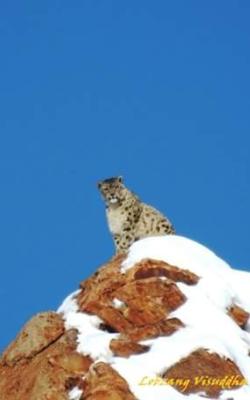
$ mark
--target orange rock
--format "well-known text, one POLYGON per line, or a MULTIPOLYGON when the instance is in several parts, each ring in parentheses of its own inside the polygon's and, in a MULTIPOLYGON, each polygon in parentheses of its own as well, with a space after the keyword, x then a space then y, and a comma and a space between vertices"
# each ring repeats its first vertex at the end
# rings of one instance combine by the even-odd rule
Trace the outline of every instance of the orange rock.
POLYGON ((59 337, 64 333, 64 323, 60 315, 54 312, 43 312, 45 313, 40 313, 33 317, 24 327, 21 332, 17 337, 7 348, 3 354, 2 361, 7 364, 12 364, 24 358, 29 358, 33 356, 48 346, 59 337))
POLYGON ((149 346, 143 345, 132 341, 125 337, 120 337, 119 339, 115 339, 111 340, 110 344, 110 348, 113 353, 117 356, 124 357, 128 357, 133 354, 138 354, 143 353, 149 350, 149 346))
POLYGON ((156 260, 150 259, 144 259, 139 262, 132 268, 129 269, 127 273, 130 280, 133 276, 134 279, 142 279, 154 277, 165 277, 170 279, 175 282, 182 282, 191 285, 198 283, 199 277, 190 271, 173 266, 163 261, 156 260))
POLYGON ((200 349, 190 354, 188 357, 181 360, 166 371, 163 376, 163 379, 168 381, 174 387, 185 394, 201 392, 205 392, 205 394, 214 398, 219 396, 220 392, 224 389, 227 390, 239 388, 242 384, 246 384, 244 378, 239 369, 231 360, 221 357, 215 353, 210 353, 204 349, 200 349))
MULTIPOLYGON (((83 376, 87 372, 92 361, 89 357, 85 357, 76 352, 76 342, 77 332, 72 330, 65 333, 53 341, 47 338, 49 344, 38 352, 30 353, 29 357, 25 358, 17 359, 10 358, 8 351, 12 353, 17 344, 22 349, 21 337, 27 337, 21 333, 18 337, 18 342, 13 344, 6 350, 4 359, 0 360, 0 398, 4 400, 68 400, 67 389, 69 379, 81 381, 83 376), (11 363, 5 364, 8 359, 11 359, 11 363)), ((52 333, 53 331, 52 326, 53 324, 52 319, 48 322, 52 333)), ((42 318, 42 331, 45 327, 45 323, 42 318)), ((57 315, 55 318, 55 326, 57 326, 57 315)), ((36 330, 40 330, 36 321, 36 330)), ((29 327, 29 322, 25 328, 29 327)), ((35 342, 35 336, 32 337, 35 342)), ((32 319, 30 323, 32 327, 32 319)))
POLYGON ((186 298, 178 288, 175 283, 168 281, 162 281, 156 278, 151 278, 140 281, 131 282, 116 291, 116 297, 126 303, 126 306, 123 310, 123 314, 133 325, 133 327, 141 327, 151 325, 156 325, 165 320, 168 314, 185 302, 186 298))
POLYGON ((141 327, 134 327, 127 332, 126 335, 130 340, 134 341, 138 341, 145 340, 153 338, 160 336, 167 336, 172 334, 185 325, 178 319, 176 318, 170 318, 172 319, 167 319, 159 322, 159 323, 152 325, 145 325, 141 327))
POLYGON ((250 314, 240 307, 236 305, 234 305, 229 309, 228 313, 240 327, 244 328, 249 318, 250 314))
POLYGON ((102 300, 107 302, 112 300, 112 294, 114 290, 123 285, 126 281, 125 275, 121 273, 120 267, 122 262, 125 258, 124 254, 113 257, 110 262, 103 266, 91 277, 80 284, 80 288, 82 289, 77 298, 78 303, 80 310, 85 311, 89 303, 94 302, 98 302, 102 300))
MULTIPOLYGON (((165 320, 168 314, 184 303, 186 299, 184 295, 173 281, 167 278, 163 280, 158 277, 138 279, 134 279, 134 274, 121 274, 121 263, 124 259, 124 255, 120 255, 113 258, 110 263, 103 267, 91 278, 81 284, 82 290, 78 296, 78 303, 81 310, 85 312, 99 316, 104 322, 101 328, 114 332, 127 333, 136 327, 141 327, 152 331, 152 328, 146 328, 150 325, 156 325, 165 320), (123 302, 123 306, 117 309, 112 302, 116 298, 123 302)), ((181 276, 188 281, 194 282, 195 278, 186 271, 182 272, 179 268, 168 266, 165 262, 167 271, 174 271, 179 277, 181 276)), ((156 328, 153 335, 160 330, 156 328)), ((155 260, 149 265, 153 267, 155 260)), ((137 267, 130 269, 137 271, 137 267)), ((156 262, 158 267, 160 262, 156 262)))
MULTIPOLYGON (((168 298, 169 292, 174 287, 173 291, 177 287, 175 283, 168 279, 164 280, 158 278, 149 278, 138 280, 129 281, 125 284, 115 291, 115 296, 128 304, 129 300, 139 296, 144 297, 157 298, 166 296, 168 298)), ((180 293, 179 288, 177 291, 180 293)))
POLYGON ((137 400, 131 392, 127 383, 112 367, 105 363, 101 362, 93 365, 86 377, 84 384, 84 400, 137 400))
POLYGON ((166 318, 166 310, 163 305, 159 304, 158 306, 155 302, 152 302, 148 299, 138 298, 128 303, 131 305, 125 309, 123 313, 127 320, 135 326, 142 327, 146 325, 153 325, 158 323, 166 318))
POLYGON ((92 313, 98 316, 109 326, 115 331, 118 332, 124 332, 128 331, 131 327, 132 326, 130 322, 126 319, 122 312, 121 312, 115 308, 104 304, 98 304, 97 302, 93 302, 90 304, 88 304, 87 311, 92 313))

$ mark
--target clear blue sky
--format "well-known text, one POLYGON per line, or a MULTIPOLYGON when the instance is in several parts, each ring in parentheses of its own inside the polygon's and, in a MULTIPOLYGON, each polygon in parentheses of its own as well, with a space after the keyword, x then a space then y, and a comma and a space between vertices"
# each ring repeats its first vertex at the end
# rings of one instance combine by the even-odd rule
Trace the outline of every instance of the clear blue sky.
POLYGON ((152 204, 168 215, 174 223, 178 232, 206 244, 234 266, 246 269, 250 267, 249 239, 250 215, 249 211, 250 197, 250 99, 250 48, 249 1, 129 1, 100 1, 94 0, 25 2, 15 1, 2 2, 0 16, 1 70, 0 79, 0 172, 1 176, 0 217, 0 313, 1 317, 0 350, 13 338, 27 319, 36 312, 56 308, 67 294, 77 288, 79 281, 85 278, 113 254, 113 246, 106 224, 103 204, 96 188, 96 180, 122 173, 128 185, 145 201, 152 204))

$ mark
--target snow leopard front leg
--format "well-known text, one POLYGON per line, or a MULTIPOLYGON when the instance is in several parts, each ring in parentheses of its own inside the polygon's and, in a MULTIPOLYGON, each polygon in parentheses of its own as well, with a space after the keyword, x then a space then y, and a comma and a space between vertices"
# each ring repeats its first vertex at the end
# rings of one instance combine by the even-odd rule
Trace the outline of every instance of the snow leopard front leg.
POLYGON ((114 237, 115 246, 116 250, 116 254, 125 253, 129 250, 130 246, 134 243, 135 239, 135 229, 128 225, 126 225, 120 234, 115 234, 114 237))

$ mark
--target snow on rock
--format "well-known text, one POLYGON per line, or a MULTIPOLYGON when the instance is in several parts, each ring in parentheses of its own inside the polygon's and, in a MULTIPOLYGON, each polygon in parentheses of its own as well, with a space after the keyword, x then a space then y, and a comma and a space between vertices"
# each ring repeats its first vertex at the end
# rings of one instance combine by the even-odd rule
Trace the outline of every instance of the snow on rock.
MULTIPOLYGON (((188 300, 171 313, 167 318, 177 318, 183 322, 185 326, 170 336, 162 336, 143 341, 141 344, 149 346, 150 350, 142 354, 131 355, 127 358, 115 356, 110 349, 110 341, 120 335, 100 329, 102 320, 98 317, 79 311, 75 300, 76 292, 66 299, 59 310, 64 316, 66 329, 74 328, 78 330, 78 351, 85 355, 89 355, 96 363, 102 361, 110 364, 128 383, 131 391, 138 400, 164 400, 168 398, 172 400, 181 400, 185 399, 194 400, 202 398, 200 393, 185 395, 176 390, 170 385, 144 385, 140 384, 145 377, 156 378, 169 368, 198 349, 203 348, 222 357, 232 360, 238 367, 244 377, 250 383, 250 334, 246 330, 242 330, 227 313, 231 305, 238 305, 250 313, 250 273, 233 270, 229 265, 204 246, 192 240, 179 236, 170 236, 146 238, 133 244, 126 259, 122 262, 121 271, 124 275, 137 263, 144 259, 161 260, 173 266, 191 271, 201 278, 195 286, 180 282, 176 284, 188 300)), ((250 384, 247 384, 235 390, 221 392, 220 399, 246 400, 250 398, 250 384)), ((113 301, 114 307, 118 308, 124 304, 116 297, 113 301)), ((250 331, 250 321, 247 325, 250 331)))
POLYGON ((114 298, 113 301, 113 305, 114 307, 119 309, 121 307, 124 305, 124 302, 123 302, 118 299, 114 298))
POLYGON ((90 355, 92 359, 100 361, 105 360, 105 361, 109 360, 112 356, 112 352, 109 348, 109 344, 112 339, 117 337, 119 334, 111 334, 102 330, 98 329, 98 327, 102 321, 98 317, 79 312, 75 313, 71 312, 66 315, 66 323, 65 325, 67 329, 77 329, 79 333, 78 338, 78 346, 77 350, 81 353, 90 355))
POLYGON ((236 299, 238 305, 242 307, 249 312, 250 312, 250 297, 249 293, 250 283, 250 273, 245 271, 236 270, 232 270, 232 284, 234 288, 235 292, 235 301, 236 299))
POLYGON ((57 311, 58 313, 62 313, 67 314, 71 312, 76 313, 79 309, 76 298, 80 291, 81 290, 78 290, 72 293, 64 299, 63 303, 60 306, 57 311))
POLYGON ((150 258, 158 260, 162 260, 172 265, 189 270, 201 277, 206 278, 202 288, 207 291, 207 287, 212 293, 212 301, 215 301, 217 295, 220 305, 224 300, 224 307, 234 297, 235 302, 250 312, 250 298, 249 294, 250 280, 250 273, 243 271, 233 270, 227 263, 206 247, 195 241, 181 236, 173 235, 168 236, 152 237, 146 238, 136 242, 132 245, 127 258, 122 265, 122 271, 124 272, 130 268, 136 263, 145 258, 150 258))
POLYGON ((125 271, 144 258, 148 258, 166 261, 170 264, 181 268, 190 270, 200 276, 210 275, 214 273, 221 275, 230 270, 230 266, 224 261, 217 256, 210 250, 204 246, 190 239, 181 236, 173 235, 167 235, 169 236, 150 237, 137 241, 131 247, 127 259, 122 264, 123 271, 125 271))
POLYGON ((74 387, 68 394, 69 400, 80 400, 80 399, 82 395, 83 391, 77 387, 74 387))

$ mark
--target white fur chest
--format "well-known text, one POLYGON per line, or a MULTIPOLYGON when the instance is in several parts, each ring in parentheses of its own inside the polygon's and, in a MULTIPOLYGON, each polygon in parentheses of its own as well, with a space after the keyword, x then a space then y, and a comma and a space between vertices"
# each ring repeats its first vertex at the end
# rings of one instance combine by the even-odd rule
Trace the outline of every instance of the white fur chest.
POLYGON ((123 212, 122 211, 120 207, 116 208, 110 208, 106 210, 106 212, 109 228, 112 234, 120 234, 122 231, 124 224, 126 221, 126 215, 121 213, 123 212))

